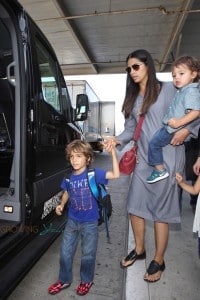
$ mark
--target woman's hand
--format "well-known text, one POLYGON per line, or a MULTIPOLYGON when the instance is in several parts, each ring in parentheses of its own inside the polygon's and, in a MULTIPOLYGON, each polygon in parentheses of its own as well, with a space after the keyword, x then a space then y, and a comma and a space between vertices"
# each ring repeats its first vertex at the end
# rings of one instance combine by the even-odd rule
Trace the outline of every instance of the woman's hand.
POLYGON ((174 133, 173 137, 170 143, 170 144, 174 146, 179 146, 177 145, 183 144, 183 143, 187 137, 190 133, 188 130, 189 129, 183 128, 174 133))
POLYGON ((113 137, 109 137, 105 139, 103 145, 105 150, 109 152, 111 152, 114 146, 115 147, 118 143, 118 142, 114 136, 113 137))

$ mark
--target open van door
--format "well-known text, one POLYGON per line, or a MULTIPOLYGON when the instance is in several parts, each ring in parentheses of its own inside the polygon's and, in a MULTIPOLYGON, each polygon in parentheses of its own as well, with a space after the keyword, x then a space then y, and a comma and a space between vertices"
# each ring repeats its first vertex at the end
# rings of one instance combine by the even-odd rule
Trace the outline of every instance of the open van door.
MULTIPOLYGON (((70 173, 71 168, 65 157, 65 146, 74 139, 82 139, 82 133, 75 120, 65 81, 55 54, 50 44, 40 30, 18 2, 14 0, 0 0, 0 135, 0 276, 1 280, 0 291, 1 299, 7 296, 18 282, 63 229, 67 216, 57 217, 54 211, 55 207, 60 200, 60 184, 64 176, 70 173), (47 225, 54 229, 47 234, 43 234, 47 225)), ((82 114, 82 118, 87 116, 82 114)))

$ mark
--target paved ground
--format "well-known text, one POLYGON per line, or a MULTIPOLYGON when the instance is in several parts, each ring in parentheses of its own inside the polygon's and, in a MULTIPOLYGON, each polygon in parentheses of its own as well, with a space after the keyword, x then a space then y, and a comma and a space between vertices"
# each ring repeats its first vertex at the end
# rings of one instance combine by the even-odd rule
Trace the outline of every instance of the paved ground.
MULTIPOLYGON (((134 249, 134 241, 130 230, 128 235, 128 221, 125 206, 125 201, 128 189, 129 182, 129 178, 121 175, 120 179, 110 182, 108 187, 112 197, 113 207, 114 211, 110 222, 111 244, 107 243, 105 232, 101 226, 100 231, 99 244, 97 256, 94 284, 89 294, 83 297, 86 300, 180 300, 200 300, 200 287, 199 283, 200 275, 200 261, 197 255, 197 240, 193 237, 192 230, 193 214, 190 207, 188 195, 184 194, 182 218, 182 227, 171 227, 169 243, 165 259, 166 264, 166 268, 160 281, 153 284, 149 284, 143 281, 143 275, 153 255, 154 244, 152 223, 147 223, 146 242, 147 257, 145 261, 138 261, 126 270, 121 269, 119 263, 122 256, 128 252, 127 248, 134 249)), ((70 288, 54 296, 47 294, 47 287, 57 279, 59 264, 59 249, 61 241, 61 235, 40 259, 8 298, 8 300, 28 300, 77 299, 81 298, 75 294, 75 289, 79 282, 80 248, 77 252, 74 261, 74 281, 70 288)), ((95 155, 95 165, 107 169, 110 165, 110 158, 107 154, 103 153, 95 155)))
MULTIPOLYGON (((84 299, 96 299, 101 300, 112 299, 119 300, 123 299, 123 295, 125 284, 125 275, 119 264, 120 259, 127 244, 127 234, 126 234, 128 226, 127 217, 125 206, 125 200, 127 192, 128 182, 128 178, 122 176, 122 178, 109 182, 108 190, 112 197, 113 209, 113 213, 109 223, 109 226, 111 238, 111 243, 107 244, 106 232, 102 226, 99 227, 99 241, 96 265, 94 284, 90 292, 84 299)), ((41 258, 9 297, 8 300, 14 300, 18 299, 22 300, 45 299, 69 299, 80 299, 80 296, 76 296, 75 288, 79 284, 80 248, 77 252, 74 261, 74 279, 73 283, 69 289, 54 296, 47 294, 47 287, 57 279, 59 267, 59 250, 61 242, 61 235, 52 245, 48 250, 41 258)), ((105 153, 100 154, 95 154, 95 165, 99 167, 109 169, 111 162, 111 157, 105 153)))
MULTIPOLYGON (((193 218, 194 216, 189 204, 189 197, 185 193, 184 197, 182 215, 182 221, 181 228, 171 227, 168 246, 165 258, 166 268, 162 275, 161 281, 152 284, 148 284, 143 280, 143 276, 149 264, 153 257, 154 244, 152 223, 147 225, 146 236, 146 241, 147 257, 145 261, 137 261, 135 265, 130 267, 127 271, 126 282, 126 300, 200 300, 200 286, 199 282, 200 278, 200 260, 197 253, 197 240, 193 235, 192 230, 193 218)), ((129 234, 129 249, 134 248, 134 243, 131 231, 129 234)))

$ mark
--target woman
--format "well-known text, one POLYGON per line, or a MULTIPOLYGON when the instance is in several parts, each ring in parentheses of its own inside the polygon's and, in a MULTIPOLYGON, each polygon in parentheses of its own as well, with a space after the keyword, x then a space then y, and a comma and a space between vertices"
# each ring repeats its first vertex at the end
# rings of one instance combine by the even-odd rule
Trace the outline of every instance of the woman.
MULTIPOLYGON (((125 268, 133 264, 136 260, 145 259, 146 255, 145 248, 145 219, 150 220, 154 222, 155 247, 155 254, 144 276, 144 280, 151 282, 159 281, 162 272, 165 268, 164 256, 167 245, 169 232, 169 223, 180 223, 179 198, 179 194, 180 190, 176 183, 175 172, 183 172, 184 164, 184 149, 183 142, 193 129, 188 126, 175 133, 171 141, 171 145, 167 145, 163 150, 164 162, 169 171, 170 175, 166 180, 157 182, 153 186, 146 183, 146 178, 148 174, 152 172, 153 167, 149 166, 147 157, 148 149, 148 144, 153 135, 162 125, 162 120, 167 111, 175 93, 175 89, 172 83, 162 83, 157 80, 153 60, 150 54, 145 50, 137 50, 128 55, 126 73, 127 71, 127 82, 125 99, 123 105, 122 110, 125 116, 125 129, 118 137, 114 138, 116 144, 121 144, 122 147, 132 139, 135 128, 139 118, 139 114, 144 114, 145 118, 142 126, 140 138, 138 142, 138 153, 139 161, 133 174, 130 185, 127 201, 127 209, 130 216, 135 242, 135 249, 131 251, 128 255, 121 260, 121 266, 125 268)), ((109 147, 109 139, 106 146, 109 147)))

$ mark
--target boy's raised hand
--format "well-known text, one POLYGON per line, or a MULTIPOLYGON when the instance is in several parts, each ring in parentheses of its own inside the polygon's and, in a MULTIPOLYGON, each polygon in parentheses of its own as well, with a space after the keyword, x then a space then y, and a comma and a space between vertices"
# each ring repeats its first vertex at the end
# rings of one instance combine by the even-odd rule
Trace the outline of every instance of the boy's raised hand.
POLYGON ((103 144, 103 148, 108 152, 110 153, 114 149, 118 142, 117 141, 115 137, 110 137, 106 139, 105 139, 103 144))

